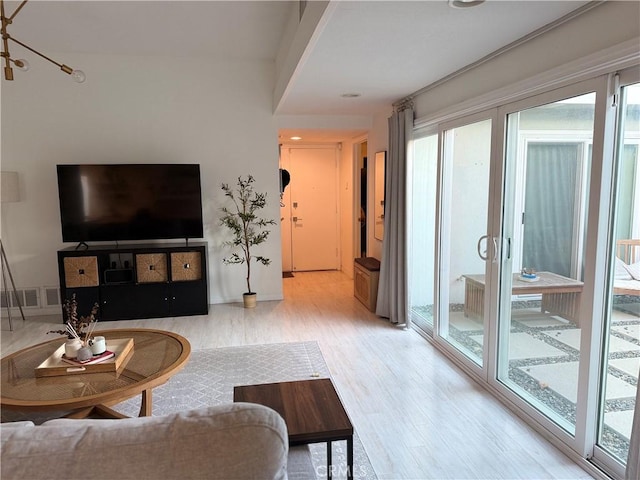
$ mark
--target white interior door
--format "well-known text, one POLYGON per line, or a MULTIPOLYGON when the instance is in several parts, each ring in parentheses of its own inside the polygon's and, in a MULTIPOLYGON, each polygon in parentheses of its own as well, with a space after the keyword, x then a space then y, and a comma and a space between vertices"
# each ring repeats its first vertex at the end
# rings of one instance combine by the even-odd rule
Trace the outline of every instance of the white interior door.
POLYGON ((338 233, 339 229, 337 185, 338 174, 337 151, 335 147, 325 148, 290 148, 288 152, 291 171, 291 235, 292 267, 293 271, 334 270, 339 269, 339 252, 338 233))

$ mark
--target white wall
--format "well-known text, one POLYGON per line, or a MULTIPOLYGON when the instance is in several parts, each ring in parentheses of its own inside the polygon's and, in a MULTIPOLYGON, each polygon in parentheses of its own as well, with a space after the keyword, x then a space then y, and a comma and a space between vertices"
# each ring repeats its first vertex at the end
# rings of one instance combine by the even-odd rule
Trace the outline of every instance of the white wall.
POLYGON ((444 249, 449 252, 449 259, 444 259, 444 264, 449 273, 448 278, 442 278, 441 283, 448 282, 450 304, 464 304, 464 282, 462 274, 484 274, 486 264, 478 255, 476 246, 479 239, 487 233, 488 199, 490 184, 491 132, 492 124, 490 120, 482 120, 455 128, 450 136, 445 137, 445 145, 450 144, 445 148, 450 164, 450 173, 443 188, 450 191, 448 210, 442 214, 444 230, 449 232, 444 249))
POLYGON ((369 218, 367 224, 367 255, 381 260, 382 250, 382 241, 374 237, 375 220, 374 216, 375 208, 374 196, 375 174, 375 153, 381 151, 387 151, 387 159, 388 157, 388 119, 392 113, 392 109, 386 112, 381 112, 373 117, 373 125, 368 137, 368 167, 367 171, 369 188, 368 191, 368 201, 367 210, 369 218))
MULTIPOLYGON (((59 285, 56 250, 68 246, 61 240, 55 165, 59 163, 197 163, 201 165, 205 239, 208 243, 210 303, 239 301, 244 290, 244 267, 223 265, 221 259, 229 253, 220 246, 228 236, 219 225, 219 210, 224 201, 220 188, 220 182, 233 183, 239 175, 253 174, 257 190, 267 192, 268 205, 265 217, 279 219, 278 147, 277 130, 272 111, 274 65, 268 62, 216 62, 203 59, 120 56, 52 55, 86 71, 87 83, 77 84, 47 63, 34 60, 29 73, 15 72, 15 82, 2 82, 2 170, 17 171, 20 176, 22 202, 3 206, 2 239, 12 264, 13 275, 19 288, 59 285)), ((282 299, 280 231, 275 226, 268 242, 258 251, 273 261, 271 267, 258 266, 252 269, 254 288, 262 299, 282 299)))
POLYGON ((357 163, 354 158, 354 148, 356 139, 342 142, 339 170, 339 185, 338 192, 339 196, 340 224, 341 268, 342 272, 346 274, 349 278, 353 278, 353 268, 355 255, 354 248, 354 236, 356 225, 356 221, 355 208, 358 204, 355 198, 356 167, 357 163))
POLYGON ((438 151, 438 134, 431 133, 414 141, 411 165, 411 178, 409 185, 411 196, 409 201, 411 214, 408 218, 410 225, 410 246, 411 256, 409 277, 411 306, 432 306, 434 302, 434 268, 436 211, 438 151))

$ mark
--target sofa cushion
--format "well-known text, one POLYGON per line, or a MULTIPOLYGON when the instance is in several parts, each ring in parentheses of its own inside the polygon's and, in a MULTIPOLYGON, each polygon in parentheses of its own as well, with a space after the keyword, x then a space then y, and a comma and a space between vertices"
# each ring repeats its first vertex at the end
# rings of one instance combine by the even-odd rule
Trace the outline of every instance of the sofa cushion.
POLYGON ((1 475, 3 479, 80 478, 103 479, 179 478, 236 479, 287 479, 288 443, 286 425, 277 412, 261 405, 241 403, 232 403, 163 416, 115 420, 80 420, 60 419, 47 422, 40 426, 26 425, 1 429, 1 475))
POLYGON ((626 265, 625 267, 629 275, 635 280, 640 280, 640 261, 630 265, 626 265))
POLYGON ((632 277, 630 273, 627 269, 628 265, 622 260, 616 256, 615 261, 614 280, 632 280, 632 277))

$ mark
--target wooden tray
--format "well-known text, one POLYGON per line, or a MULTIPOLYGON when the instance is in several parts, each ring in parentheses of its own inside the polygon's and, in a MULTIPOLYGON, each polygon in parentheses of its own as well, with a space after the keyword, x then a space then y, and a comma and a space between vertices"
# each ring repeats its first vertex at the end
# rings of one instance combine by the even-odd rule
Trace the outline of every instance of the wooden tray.
POLYGON ((78 374, 116 372, 125 365, 133 353, 134 347, 134 342, 133 338, 107 340, 107 350, 115 352, 115 357, 101 363, 79 366, 75 366, 65 362, 61 358, 64 353, 64 344, 59 348, 48 358, 37 367, 35 369, 35 377, 43 377, 78 374))

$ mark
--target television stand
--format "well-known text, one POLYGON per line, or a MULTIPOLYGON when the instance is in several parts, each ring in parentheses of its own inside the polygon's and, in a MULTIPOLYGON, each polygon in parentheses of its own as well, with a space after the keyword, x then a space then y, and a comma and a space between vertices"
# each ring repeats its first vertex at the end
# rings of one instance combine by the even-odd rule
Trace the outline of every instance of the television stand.
POLYGON ((198 315, 208 314, 207 255, 207 242, 119 245, 115 247, 107 245, 90 246, 83 242, 86 248, 70 247, 58 251, 58 259, 61 299, 63 303, 75 293, 78 304, 78 315, 87 315, 95 303, 99 304, 98 318, 103 321, 198 315))
POLYGON ((82 250, 86 250, 89 249, 89 245, 85 242, 80 242, 76 245, 75 250, 80 250, 84 245, 84 249, 83 247, 82 250))

